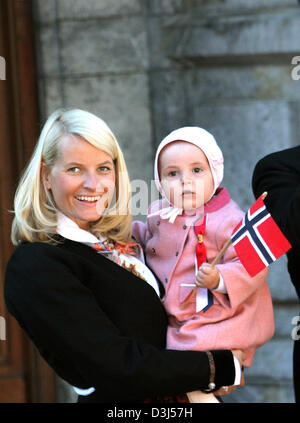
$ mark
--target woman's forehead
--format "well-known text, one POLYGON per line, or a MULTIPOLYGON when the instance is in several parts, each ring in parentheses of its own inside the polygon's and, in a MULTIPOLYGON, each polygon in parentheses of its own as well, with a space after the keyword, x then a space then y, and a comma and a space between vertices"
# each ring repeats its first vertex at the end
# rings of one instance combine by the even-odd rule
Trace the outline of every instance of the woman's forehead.
POLYGON ((113 161, 110 155, 104 151, 96 147, 82 137, 72 134, 68 134, 61 139, 58 146, 58 151, 60 159, 66 161, 77 161, 88 160, 92 161, 105 160, 103 159, 113 161))

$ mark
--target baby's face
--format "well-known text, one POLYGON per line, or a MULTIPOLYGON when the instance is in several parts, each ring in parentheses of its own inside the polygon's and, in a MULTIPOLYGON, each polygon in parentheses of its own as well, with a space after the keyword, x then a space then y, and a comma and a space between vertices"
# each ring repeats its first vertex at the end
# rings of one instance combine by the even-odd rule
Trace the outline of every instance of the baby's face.
POLYGON ((183 141, 178 140, 169 144, 161 151, 158 162, 159 174, 162 187, 167 198, 174 206, 186 210, 192 210, 203 206, 212 196, 214 192, 214 182, 209 163, 205 155, 201 149, 193 144, 183 141))

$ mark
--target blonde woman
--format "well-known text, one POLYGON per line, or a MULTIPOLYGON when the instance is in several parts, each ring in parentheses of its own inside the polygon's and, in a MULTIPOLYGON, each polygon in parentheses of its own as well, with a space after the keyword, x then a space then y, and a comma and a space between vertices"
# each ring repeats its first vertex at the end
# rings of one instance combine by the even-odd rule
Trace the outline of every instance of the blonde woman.
POLYGON ((115 137, 104 121, 84 110, 55 110, 45 124, 32 157, 20 181, 15 198, 15 216, 12 229, 12 241, 17 247, 7 266, 5 286, 5 299, 8 308, 58 375, 74 386, 80 402, 139 401, 187 401, 186 397, 179 393, 200 389, 216 390, 224 385, 233 385, 241 364, 241 353, 227 350, 204 352, 165 350, 167 316, 159 298, 160 290, 158 282, 139 256, 140 247, 131 240, 131 217, 129 211, 129 180, 123 156, 115 137))

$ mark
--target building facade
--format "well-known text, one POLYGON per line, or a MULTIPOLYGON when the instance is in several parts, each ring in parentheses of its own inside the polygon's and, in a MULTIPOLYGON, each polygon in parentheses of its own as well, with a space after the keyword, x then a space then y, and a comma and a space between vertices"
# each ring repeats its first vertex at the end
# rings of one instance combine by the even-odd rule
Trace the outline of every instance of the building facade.
MULTIPOLYGON (((300 82, 297 69, 299 51, 300 5, 296 0, 168 0, 35 0, 32 3, 38 90, 38 101, 41 123, 57 107, 76 107, 88 110, 103 118, 113 130, 124 152, 132 180, 146 180, 150 190, 155 150, 161 139, 172 130, 181 126, 194 125, 203 127, 213 133, 223 151, 225 160, 225 174, 224 183, 233 198, 246 210, 254 200, 251 188, 251 175, 256 162, 267 153, 299 144, 300 112, 300 82)), ((299 311, 298 299, 289 278, 285 257, 271 266, 268 280, 274 302, 276 331, 272 340, 257 351, 253 366, 245 371, 246 385, 223 400, 227 402, 293 402, 292 371, 292 334, 299 311)), ((65 382, 58 380, 57 402, 76 401, 75 397, 65 382)), ((145 219, 146 205, 139 208, 136 218, 145 219)))

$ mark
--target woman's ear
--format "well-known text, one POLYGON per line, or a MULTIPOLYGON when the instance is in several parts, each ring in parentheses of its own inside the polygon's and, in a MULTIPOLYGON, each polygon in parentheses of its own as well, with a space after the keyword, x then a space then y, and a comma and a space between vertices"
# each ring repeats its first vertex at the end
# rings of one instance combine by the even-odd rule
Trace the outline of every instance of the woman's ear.
POLYGON ((51 189, 50 174, 50 170, 48 165, 46 165, 46 163, 42 161, 41 164, 41 180, 42 180, 44 184, 47 189, 51 189))

